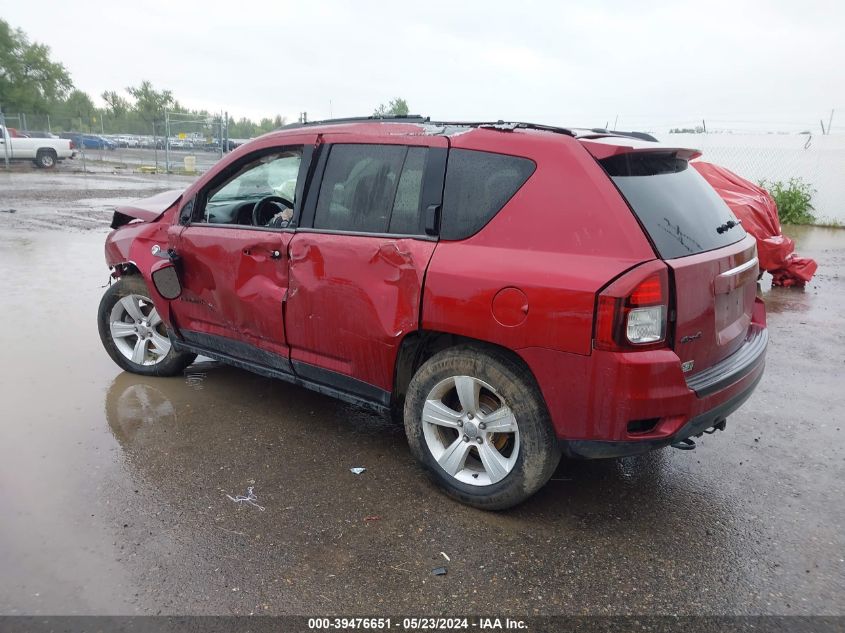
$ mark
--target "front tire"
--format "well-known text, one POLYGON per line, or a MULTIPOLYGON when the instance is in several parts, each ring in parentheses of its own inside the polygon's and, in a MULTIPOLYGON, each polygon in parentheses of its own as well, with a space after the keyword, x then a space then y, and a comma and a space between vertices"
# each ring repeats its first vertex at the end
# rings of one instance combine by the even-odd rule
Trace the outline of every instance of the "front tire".
POLYGON ((135 275, 122 277, 108 288, 101 300, 98 312, 98 327, 101 340, 108 354, 124 370, 137 374, 149 376, 177 376, 196 359, 196 354, 177 351, 172 344, 167 329, 150 299, 150 294, 142 277, 135 275))
POLYGON ((548 481, 560 460, 560 451, 542 395, 528 370, 516 360, 498 350, 461 346, 438 353, 422 365, 410 382, 404 410, 406 435, 412 452, 436 484, 452 497, 468 505, 487 510, 499 510, 513 507, 530 497, 548 481))

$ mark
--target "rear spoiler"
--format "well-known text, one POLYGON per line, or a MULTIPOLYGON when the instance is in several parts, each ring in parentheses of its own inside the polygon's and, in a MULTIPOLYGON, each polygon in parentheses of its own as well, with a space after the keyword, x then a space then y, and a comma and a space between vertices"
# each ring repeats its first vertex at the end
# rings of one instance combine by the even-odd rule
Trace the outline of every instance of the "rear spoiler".
POLYGON ((636 138, 616 136, 598 136, 594 137, 583 137, 578 139, 587 150, 598 160, 622 154, 637 153, 650 153, 671 154, 679 158, 689 161, 702 155, 700 150, 667 145, 659 142, 652 142, 636 138))

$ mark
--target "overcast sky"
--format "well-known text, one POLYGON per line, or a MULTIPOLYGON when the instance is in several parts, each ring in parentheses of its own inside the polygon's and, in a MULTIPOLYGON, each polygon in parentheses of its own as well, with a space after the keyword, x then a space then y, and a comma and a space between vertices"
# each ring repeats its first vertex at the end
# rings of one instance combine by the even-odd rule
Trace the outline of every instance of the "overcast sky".
POLYGON ((455 120, 506 119, 594 127, 617 121, 618 129, 658 129, 694 125, 705 117, 709 128, 813 130, 837 107, 834 131, 845 131, 845 2, 648 1, 567 3, 518 1, 385 3, 362 1, 187 2, 51 1, 0 0, 0 16, 52 48, 53 58, 64 63, 77 86, 93 96, 149 79, 156 87, 170 89, 183 105, 256 118, 280 114, 294 121, 300 111, 307 111, 310 119, 371 114, 375 106, 395 96, 405 97, 414 113, 455 120))

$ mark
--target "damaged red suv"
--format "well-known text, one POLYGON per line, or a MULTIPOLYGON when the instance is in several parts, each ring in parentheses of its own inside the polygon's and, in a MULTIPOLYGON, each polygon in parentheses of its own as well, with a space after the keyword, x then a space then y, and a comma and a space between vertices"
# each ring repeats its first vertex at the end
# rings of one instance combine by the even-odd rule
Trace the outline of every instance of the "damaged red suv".
POLYGON ((460 501, 486 509, 510 508, 545 485, 561 457, 600 458, 634 455, 724 428, 726 418, 748 398, 762 377, 767 339, 764 304, 756 297, 757 261, 755 244, 717 194, 688 163, 697 151, 657 143, 643 135, 557 128, 520 123, 436 123, 419 117, 400 120, 345 120, 287 127, 239 147, 184 192, 165 193, 116 211, 105 251, 116 281, 106 292, 99 306, 99 332, 108 354, 125 370, 154 377, 180 374, 199 354, 356 403, 388 411, 403 419, 411 451, 435 482, 460 501))

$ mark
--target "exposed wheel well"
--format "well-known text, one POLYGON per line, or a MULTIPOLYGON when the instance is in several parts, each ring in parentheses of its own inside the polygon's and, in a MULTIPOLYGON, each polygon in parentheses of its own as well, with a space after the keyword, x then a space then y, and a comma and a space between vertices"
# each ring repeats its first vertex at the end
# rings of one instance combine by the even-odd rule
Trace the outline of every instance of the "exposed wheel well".
POLYGON ((487 349, 509 357, 524 368, 532 381, 536 384, 536 380, 530 369, 522 358, 510 349, 486 341, 443 332, 424 330, 417 330, 406 335, 402 341, 397 355, 394 372, 393 395, 391 407, 395 411, 401 411, 410 381, 420 366, 440 351, 460 345, 471 345, 482 350, 487 349))
POLYGON ((134 262, 130 261, 127 261, 116 264, 112 267, 114 272, 113 274, 115 277, 119 277, 131 275, 141 275, 140 271, 134 262))

